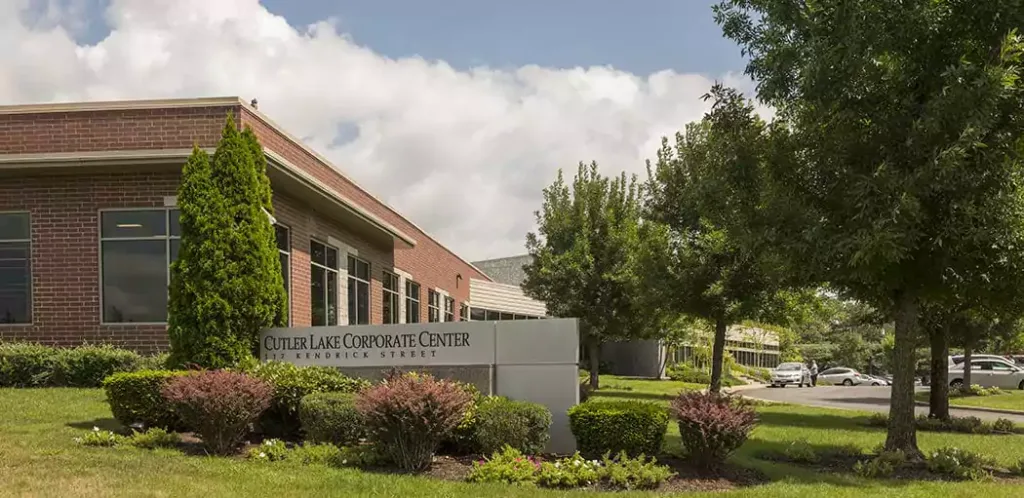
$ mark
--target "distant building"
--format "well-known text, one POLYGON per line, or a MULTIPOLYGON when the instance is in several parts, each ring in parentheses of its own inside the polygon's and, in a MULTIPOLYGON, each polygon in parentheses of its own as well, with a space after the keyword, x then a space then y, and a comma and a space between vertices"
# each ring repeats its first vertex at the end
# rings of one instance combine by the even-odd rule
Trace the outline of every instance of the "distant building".
POLYGON ((521 285, 527 276, 522 267, 531 261, 530 255, 518 256, 481 261, 473 263, 474 267, 489 277, 492 281, 470 279, 471 300, 468 304, 470 321, 538 319, 547 316, 546 304, 528 297, 522 292, 521 285))

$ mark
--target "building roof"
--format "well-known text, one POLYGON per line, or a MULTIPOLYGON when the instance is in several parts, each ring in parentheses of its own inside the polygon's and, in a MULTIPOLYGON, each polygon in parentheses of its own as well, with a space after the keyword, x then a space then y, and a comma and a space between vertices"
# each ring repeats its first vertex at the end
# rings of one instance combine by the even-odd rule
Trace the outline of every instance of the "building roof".
POLYGON ((472 264, 496 282, 509 285, 520 286, 526 278, 526 274, 523 267, 532 261, 531 255, 526 254, 524 255, 506 257, 474 262, 472 264))

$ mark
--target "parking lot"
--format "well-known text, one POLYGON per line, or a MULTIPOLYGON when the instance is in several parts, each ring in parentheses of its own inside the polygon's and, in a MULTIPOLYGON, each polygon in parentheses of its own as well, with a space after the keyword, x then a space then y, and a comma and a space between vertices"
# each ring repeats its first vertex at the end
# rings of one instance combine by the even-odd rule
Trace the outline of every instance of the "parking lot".
MULTIPOLYGON (((891 388, 887 386, 856 386, 852 387, 836 386, 822 386, 810 388, 791 387, 782 388, 770 388, 766 387, 747 389, 741 393, 745 396, 763 400, 802 405, 880 412, 888 412, 890 399, 891 388)), ((998 418, 1007 418, 1019 423, 1024 423, 1024 416, 951 408, 949 413, 954 416, 976 416, 985 420, 994 420, 998 418)), ((925 406, 918 406, 916 412, 927 415, 929 409, 925 406)), ((918 386, 917 391, 928 391, 927 387, 918 386)))

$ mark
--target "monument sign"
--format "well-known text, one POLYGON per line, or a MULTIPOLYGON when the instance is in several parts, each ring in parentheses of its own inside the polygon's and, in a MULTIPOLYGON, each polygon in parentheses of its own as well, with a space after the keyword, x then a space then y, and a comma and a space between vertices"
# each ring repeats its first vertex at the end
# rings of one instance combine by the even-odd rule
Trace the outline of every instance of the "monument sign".
POLYGON ((261 335, 261 356, 262 361, 282 361, 300 365, 317 365, 335 367, 350 375, 379 379, 389 368, 432 372, 436 375, 474 383, 482 392, 545 405, 552 413, 551 441, 547 450, 560 453, 574 451, 575 443, 570 431, 566 411, 579 402, 578 367, 578 325, 576 319, 547 319, 541 320, 430 323, 391 325, 372 325, 268 329, 261 335))

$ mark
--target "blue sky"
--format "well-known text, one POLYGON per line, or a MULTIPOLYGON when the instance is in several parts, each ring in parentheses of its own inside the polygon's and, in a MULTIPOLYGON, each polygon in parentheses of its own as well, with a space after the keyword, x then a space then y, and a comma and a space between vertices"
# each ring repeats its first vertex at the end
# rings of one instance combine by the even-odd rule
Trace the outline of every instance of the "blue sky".
MULTIPOLYGON (((388 57, 418 56, 442 60, 460 69, 477 66, 506 67, 533 64, 549 67, 602 66, 606 65, 637 74, 647 74, 665 69, 712 74, 742 71, 744 62, 736 45, 722 37, 711 11, 714 0, 520 0, 513 2, 469 0, 263 0, 262 4, 270 11, 286 18, 293 26, 302 27, 319 20, 336 18, 340 31, 350 34, 354 41, 388 57)), ((95 42, 105 36, 108 30, 101 17, 107 0, 61 0, 85 2, 90 24, 78 36, 82 42, 95 42)))

